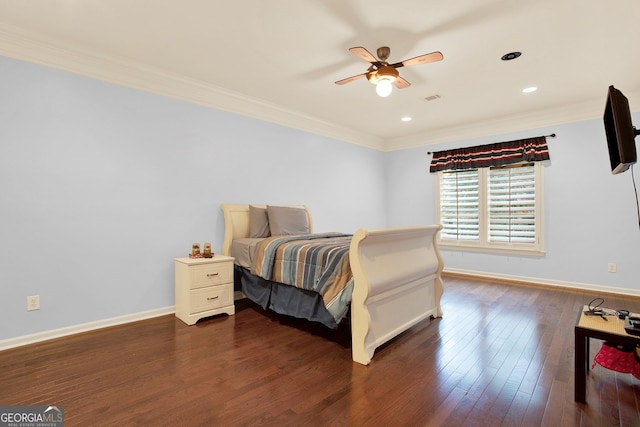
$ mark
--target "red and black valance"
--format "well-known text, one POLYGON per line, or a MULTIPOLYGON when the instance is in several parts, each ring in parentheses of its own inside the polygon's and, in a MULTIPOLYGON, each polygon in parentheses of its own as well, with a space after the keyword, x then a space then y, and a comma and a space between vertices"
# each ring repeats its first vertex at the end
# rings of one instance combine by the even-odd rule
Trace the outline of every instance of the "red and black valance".
POLYGON ((483 145, 472 147, 434 152, 430 167, 430 172, 436 172, 444 170, 452 170, 471 169, 495 166, 501 166, 526 161, 531 162, 549 160, 549 153, 545 135, 533 138, 497 143, 483 145))

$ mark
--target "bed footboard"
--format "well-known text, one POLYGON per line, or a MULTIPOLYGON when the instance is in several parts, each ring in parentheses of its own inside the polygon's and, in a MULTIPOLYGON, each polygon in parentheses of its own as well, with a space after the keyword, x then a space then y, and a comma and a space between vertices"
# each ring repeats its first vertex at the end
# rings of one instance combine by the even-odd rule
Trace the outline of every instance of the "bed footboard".
POLYGON ((370 363, 376 348, 426 318, 442 316, 440 301, 443 291, 443 284, 441 278, 443 262, 436 243, 437 232, 441 229, 441 225, 374 230, 360 229, 355 233, 350 246, 350 262, 354 277, 354 286, 351 305, 352 352, 353 361, 366 365, 370 363))

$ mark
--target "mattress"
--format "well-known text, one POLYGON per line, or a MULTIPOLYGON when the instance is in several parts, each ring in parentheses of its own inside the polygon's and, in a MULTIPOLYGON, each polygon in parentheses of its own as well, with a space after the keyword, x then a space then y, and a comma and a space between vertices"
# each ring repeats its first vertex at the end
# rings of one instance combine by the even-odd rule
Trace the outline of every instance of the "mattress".
POLYGON ((266 309, 300 318, 318 321, 334 329, 347 314, 353 288, 353 281, 349 261, 349 248, 353 236, 348 234, 332 232, 311 234, 274 236, 267 238, 250 238, 236 239, 231 243, 230 254, 235 258, 236 270, 235 287, 250 299, 266 309))
POLYGON ((232 242, 230 254, 235 259, 234 263, 239 266, 243 267, 250 270, 253 264, 254 257, 259 243, 265 239, 263 238, 245 238, 241 239, 237 239, 232 242))

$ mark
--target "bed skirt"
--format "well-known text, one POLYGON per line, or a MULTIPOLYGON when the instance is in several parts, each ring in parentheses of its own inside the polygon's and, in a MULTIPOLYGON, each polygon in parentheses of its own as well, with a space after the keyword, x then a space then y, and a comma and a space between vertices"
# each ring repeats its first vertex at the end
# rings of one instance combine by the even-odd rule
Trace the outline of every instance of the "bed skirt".
POLYGON ((318 322, 332 329, 336 329, 338 325, 333 317, 326 309, 322 298, 319 294, 303 289, 270 281, 254 275, 248 269, 235 265, 235 289, 243 292, 245 296, 265 309, 271 310, 277 313, 307 320, 318 322))

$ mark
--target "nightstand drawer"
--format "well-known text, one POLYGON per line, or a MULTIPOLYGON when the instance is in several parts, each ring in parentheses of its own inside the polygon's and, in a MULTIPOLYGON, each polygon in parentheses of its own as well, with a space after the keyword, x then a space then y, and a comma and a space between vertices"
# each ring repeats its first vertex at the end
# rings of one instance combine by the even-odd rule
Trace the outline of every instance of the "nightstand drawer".
POLYGON ((209 287, 190 291, 190 312, 192 314, 230 305, 233 304, 233 284, 222 285, 209 287))
POLYGON ((233 283, 233 262, 217 262, 219 263, 214 263, 198 265, 194 265, 189 268, 191 277, 190 284, 190 289, 194 289, 228 283, 233 283))

